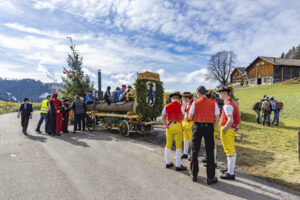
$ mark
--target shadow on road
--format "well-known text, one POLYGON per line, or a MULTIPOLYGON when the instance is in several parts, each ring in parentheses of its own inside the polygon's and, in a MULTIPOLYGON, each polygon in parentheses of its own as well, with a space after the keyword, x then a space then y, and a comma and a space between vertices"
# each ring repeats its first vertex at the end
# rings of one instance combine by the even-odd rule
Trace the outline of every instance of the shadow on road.
POLYGON ((38 141, 44 143, 46 142, 47 138, 45 137, 39 136, 27 135, 26 138, 34 141, 38 141))

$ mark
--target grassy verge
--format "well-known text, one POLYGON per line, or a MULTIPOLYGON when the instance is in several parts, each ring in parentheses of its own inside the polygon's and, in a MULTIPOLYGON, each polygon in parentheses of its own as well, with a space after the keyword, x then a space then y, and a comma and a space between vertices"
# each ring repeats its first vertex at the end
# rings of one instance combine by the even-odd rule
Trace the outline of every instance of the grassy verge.
MULTIPOLYGON (((19 110, 21 103, 16 103, 6 102, 0 101, 0 114, 15 112, 17 112, 19 110)), ((35 110, 39 110, 40 108, 40 103, 33 103, 33 109, 35 110)))
POLYGON ((264 86, 249 88, 236 92, 235 94, 239 99, 239 103, 242 114, 242 123, 239 131, 243 136, 243 140, 241 143, 237 143, 237 150, 238 154, 237 165, 239 166, 248 173, 259 176, 271 179, 275 181, 291 187, 300 191, 300 167, 298 159, 297 144, 297 130, 300 129, 300 85, 280 85, 264 86), (252 104, 262 98, 265 94, 269 96, 273 96, 284 103, 284 108, 280 115, 280 127, 264 127, 255 123, 255 112, 251 110, 252 104))

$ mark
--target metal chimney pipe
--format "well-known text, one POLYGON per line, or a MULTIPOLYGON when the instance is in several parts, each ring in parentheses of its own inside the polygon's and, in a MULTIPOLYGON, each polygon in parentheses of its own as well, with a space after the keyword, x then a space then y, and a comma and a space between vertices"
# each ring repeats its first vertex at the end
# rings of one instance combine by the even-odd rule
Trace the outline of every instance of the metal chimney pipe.
POLYGON ((101 81, 101 71, 102 70, 98 69, 98 98, 99 100, 103 100, 103 95, 101 81))

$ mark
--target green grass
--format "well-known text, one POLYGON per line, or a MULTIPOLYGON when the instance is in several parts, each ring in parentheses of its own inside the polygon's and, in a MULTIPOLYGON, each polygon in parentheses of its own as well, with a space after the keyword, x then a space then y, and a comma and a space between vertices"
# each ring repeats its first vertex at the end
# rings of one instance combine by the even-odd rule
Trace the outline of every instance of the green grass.
POLYGON ((300 129, 300 85, 273 85, 254 87, 238 91, 234 94, 239 98, 239 104, 242 115, 242 123, 240 127, 239 133, 243 135, 243 139, 241 143, 237 143, 238 160, 237 163, 242 169, 251 174, 268 178, 296 189, 300 191, 300 167, 298 159, 297 144, 297 130, 300 129), (265 94, 269 96, 273 96, 278 100, 284 102, 284 108, 280 115, 280 123, 279 127, 264 127, 255 123, 255 112, 251 108, 252 104, 261 99, 265 94))
MULTIPOLYGON (((17 112, 19 110, 21 103, 14 103, 8 102, 8 103, 1 101, 0 102, 0 114, 15 112, 17 112)), ((40 103, 33 103, 33 109, 35 110, 39 110, 40 108, 40 103)))

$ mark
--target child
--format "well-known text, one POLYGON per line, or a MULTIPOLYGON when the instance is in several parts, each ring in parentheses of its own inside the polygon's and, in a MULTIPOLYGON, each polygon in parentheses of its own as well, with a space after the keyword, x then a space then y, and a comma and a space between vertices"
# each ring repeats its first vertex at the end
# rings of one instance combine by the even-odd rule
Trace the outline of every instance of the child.
POLYGON ((32 104, 29 104, 29 100, 30 99, 26 98, 24 99, 24 103, 22 103, 19 110, 18 115, 17 117, 19 118, 21 113, 21 124, 23 129, 22 132, 25 135, 27 135, 27 128, 29 120, 29 118, 32 119, 32 114, 33 110, 32 108, 32 104))

